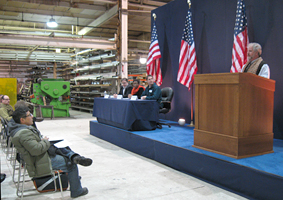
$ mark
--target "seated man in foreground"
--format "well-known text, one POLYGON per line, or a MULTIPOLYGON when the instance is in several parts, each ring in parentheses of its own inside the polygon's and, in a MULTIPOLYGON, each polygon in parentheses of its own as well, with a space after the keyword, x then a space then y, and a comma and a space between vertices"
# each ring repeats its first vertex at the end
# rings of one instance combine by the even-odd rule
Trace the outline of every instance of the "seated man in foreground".
POLYGON ((47 137, 43 138, 39 130, 31 126, 33 123, 33 117, 27 107, 18 107, 13 114, 13 118, 15 122, 9 122, 10 130, 12 138, 12 141, 18 151, 22 154, 23 158, 26 163, 28 173, 30 177, 41 177, 53 174, 52 173, 52 169, 59 169, 64 171, 68 173, 68 178, 70 185, 71 197, 73 198, 85 195, 88 193, 88 188, 82 188, 79 176, 77 164, 80 164, 84 166, 88 166, 92 164, 92 160, 88 158, 85 158, 75 153, 69 148, 63 148, 57 149, 53 145, 51 146, 49 141, 47 137), (54 152, 50 151, 50 146, 55 148, 54 152), (60 152, 63 156, 57 154, 57 150, 60 150, 60 152))
POLYGON ((162 108, 163 106, 161 102, 162 98, 162 95, 160 87, 153 81, 155 81, 152 75, 148 75, 146 78, 148 85, 144 91, 141 96, 142 96, 141 99, 144 100, 155 100, 161 105, 158 107, 162 108))

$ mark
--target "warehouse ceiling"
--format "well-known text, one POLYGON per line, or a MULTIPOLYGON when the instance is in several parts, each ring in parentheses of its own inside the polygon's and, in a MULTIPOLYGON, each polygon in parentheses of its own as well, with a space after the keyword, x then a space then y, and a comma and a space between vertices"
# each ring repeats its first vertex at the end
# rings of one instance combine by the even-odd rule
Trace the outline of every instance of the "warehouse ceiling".
MULTIPOLYGON (((118 15, 119 11, 117 0, 0 0, 0 74, 4 67, 12 68, 16 66, 20 68, 28 67, 31 62, 46 66, 53 62, 63 62, 78 57, 82 51, 87 49, 93 51, 100 49, 112 50, 116 48, 115 41, 117 34, 118 15), (52 18, 58 23, 58 27, 54 28, 50 28, 45 24, 52 18)), ((151 11, 152 10, 169 2, 172 0, 128 0, 128 50, 130 58, 140 54, 146 54, 150 45, 151 11)))

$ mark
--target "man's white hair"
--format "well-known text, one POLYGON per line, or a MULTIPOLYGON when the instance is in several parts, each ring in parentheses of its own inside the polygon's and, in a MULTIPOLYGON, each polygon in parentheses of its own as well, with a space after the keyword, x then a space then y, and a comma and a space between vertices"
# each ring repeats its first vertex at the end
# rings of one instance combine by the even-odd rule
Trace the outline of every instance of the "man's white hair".
POLYGON ((262 53, 262 48, 260 44, 256 43, 249 43, 248 47, 249 46, 252 46, 253 47, 253 51, 255 52, 259 52, 258 53, 260 57, 262 53))

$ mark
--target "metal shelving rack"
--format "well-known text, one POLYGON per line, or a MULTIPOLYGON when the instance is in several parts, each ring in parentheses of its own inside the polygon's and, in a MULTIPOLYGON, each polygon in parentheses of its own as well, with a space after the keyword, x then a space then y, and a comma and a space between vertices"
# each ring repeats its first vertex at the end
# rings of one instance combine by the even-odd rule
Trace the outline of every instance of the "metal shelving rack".
MULTIPOLYGON (((107 51, 101 52, 100 50, 100 55, 90 56, 89 55, 87 59, 83 59, 78 62, 78 67, 70 73, 77 75, 71 80, 71 108, 76 109, 82 111, 87 111, 92 112, 93 108, 93 102, 95 97, 102 97, 105 91, 110 94, 113 94, 117 92, 117 83, 118 79, 117 74, 117 67, 120 63, 115 60, 116 58, 115 54, 111 51, 107 51)), ((93 51, 92 54, 96 54, 93 51)))

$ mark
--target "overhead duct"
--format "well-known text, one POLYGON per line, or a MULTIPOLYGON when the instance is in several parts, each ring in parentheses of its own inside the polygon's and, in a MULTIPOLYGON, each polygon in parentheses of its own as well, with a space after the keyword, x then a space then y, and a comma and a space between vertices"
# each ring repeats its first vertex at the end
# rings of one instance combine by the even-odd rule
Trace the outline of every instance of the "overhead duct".
POLYGON ((110 50, 115 49, 115 42, 113 41, 98 39, 89 39, 79 38, 81 39, 73 38, 52 38, 48 37, 32 36, 10 35, 1 35, 0 39, 0 43, 2 44, 13 45, 35 45, 57 47, 81 48, 105 49, 110 50))
MULTIPOLYGON (((27 51, 17 51, 1 49, 0 52, 0 60, 9 60, 22 61, 26 60, 29 55, 29 61, 37 61, 56 62, 67 61, 71 59, 70 56, 74 54, 68 53, 59 53, 61 54, 56 53, 52 53, 36 51, 31 52, 27 51)), ((28 62, 28 65, 37 65, 37 63, 35 62, 28 62)), ((10 63, 6 63, 9 65, 10 65, 10 63)))

